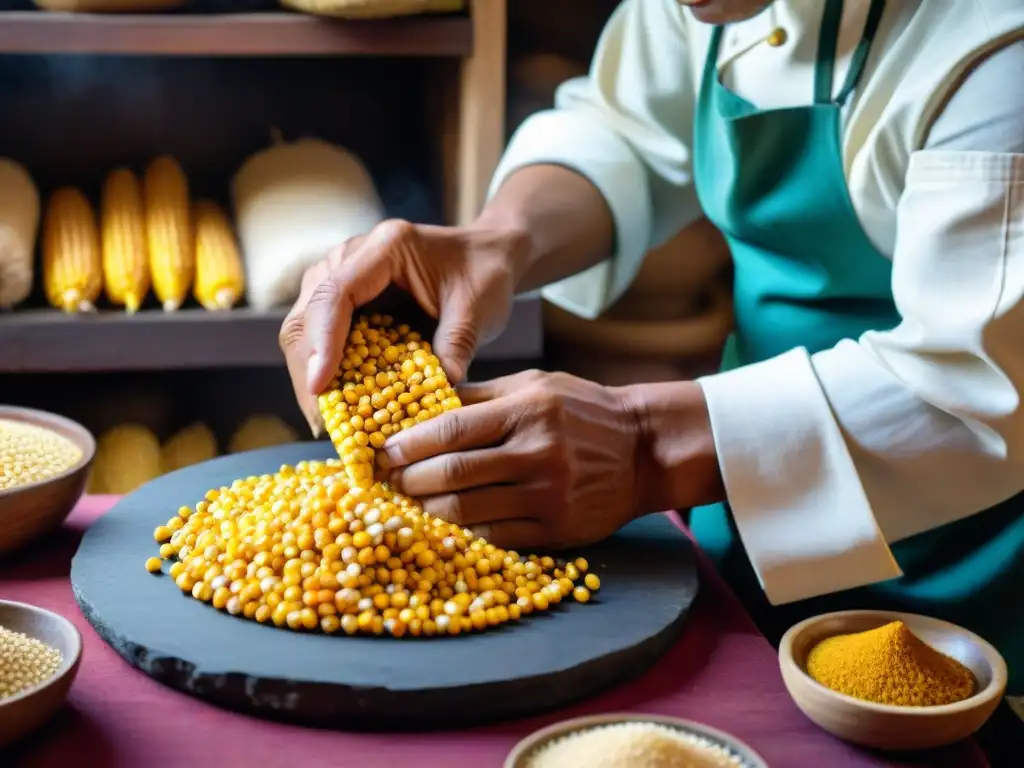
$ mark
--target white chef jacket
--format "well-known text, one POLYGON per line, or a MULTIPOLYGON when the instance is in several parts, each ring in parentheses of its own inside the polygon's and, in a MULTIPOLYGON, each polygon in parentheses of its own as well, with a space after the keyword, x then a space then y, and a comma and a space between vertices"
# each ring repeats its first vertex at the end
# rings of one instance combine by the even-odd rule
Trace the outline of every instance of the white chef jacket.
MULTIPOLYGON (((797 349, 764 362, 702 378, 724 483, 740 537, 770 602, 780 604, 887 580, 901 575, 888 544, 975 514, 1024 490, 1024 134, 1024 0, 907 0, 888 3, 858 90, 843 112, 842 153, 852 204, 869 239, 893 261, 893 295, 903 322, 891 331, 869 333, 816 354, 797 349)), ((691 182, 692 116, 711 31, 674 0, 624 0, 611 18, 599 42, 589 75, 561 86, 554 109, 534 115, 517 130, 494 177, 492 195, 507 176, 525 165, 555 162, 587 177, 604 196, 615 220, 616 248, 610 260, 543 290, 545 298, 583 317, 596 317, 626 291, 647 252, 702 215, 691 182)), ((717 63, 724 85, 762 109, 807 104, 812 100, 815 53, 824 3, 819 0, 777 0, 757 16, 727 28, 717 63), (766 43, 773 30, 784 29, 787 41, 777 48, 766 43)), ((863 30, 869 0, 846 0, 840 33, 834 87, 838 91, 863 30)))

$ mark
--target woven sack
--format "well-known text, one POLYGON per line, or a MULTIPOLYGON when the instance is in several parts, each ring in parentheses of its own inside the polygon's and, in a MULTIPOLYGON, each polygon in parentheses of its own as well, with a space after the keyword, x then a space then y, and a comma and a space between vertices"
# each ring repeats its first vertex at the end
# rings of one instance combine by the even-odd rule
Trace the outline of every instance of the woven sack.
POLYGON ((282 5, 291 9, 315 15, 354 19, 376 19, 441 12, 452 12, 462 10, 465 6, 464 0, 281 0, 282 5))

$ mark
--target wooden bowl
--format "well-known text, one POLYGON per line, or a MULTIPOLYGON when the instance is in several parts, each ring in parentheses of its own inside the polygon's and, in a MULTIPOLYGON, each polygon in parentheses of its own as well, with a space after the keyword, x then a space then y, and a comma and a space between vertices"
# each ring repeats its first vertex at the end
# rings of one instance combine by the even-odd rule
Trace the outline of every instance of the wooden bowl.
POLYGON ((12 697, 0 700, 0 750, 43 725, 63 705, 77 673, 82 651, 82 639, 76 627, 68 620, 53 612, 27 604, 0 600, 0 626, 39 640, 61 651, 64 659, 57 672, 45 682, 12 697))
POLYGON ((634 722, 662 725, 686 734, 702 737, 708 741, 731 752, 745 768, 767 768, 767 763, 749 746, 726 733, 693 721, 663 716, 626 713, 589 716, 572 719, 546 727, 528 736, 517 744, 509 754, 504 763, 504 768, 525 768, 528 759, 540 748, 553 741, 571 734, 613 724, 634 722))
POLYGON ((807 717, 824 729, 849 742, 885 750, 914 750, 935 748, 957 742, 975 733, 993 713, 1003 696, 1007 682, 1007 665, 996 649, 976 634, 950 623, 920 615, 882 611, 843 611, 810 618, 790 628, 780 641, 779 656, 781 673, 789 694, 807 717), (806 660, 810 650, 820 641, 831 636, 871 630, 897 620, 902 621, 915 635, 936 649, 968 667, 976 678, 976 692, 968 699, 949 705, 914 707, 877 704, 840 694, 814 681, 806 672, 806 660))
POLYGON ((0 420, 18 421, 50 430, 72 441, 81 451, 82 455, 78 462, 60 474, 42 481, 0 490, 0 555, 16 550, 59 527, 83 494, 90 466, 95 453, 95 440, 88 430, 70 419, 48 412, 0 405, 0 420))

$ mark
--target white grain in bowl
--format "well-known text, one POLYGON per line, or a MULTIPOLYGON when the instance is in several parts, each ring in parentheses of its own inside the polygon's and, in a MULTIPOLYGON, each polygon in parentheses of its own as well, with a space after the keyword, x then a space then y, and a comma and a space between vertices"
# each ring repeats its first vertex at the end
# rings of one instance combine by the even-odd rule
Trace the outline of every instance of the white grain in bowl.
POLYGON ((513 750, 505 764, 505 768, 647 768, 765 768, 765 762, 746 745, 726 734, 698 723, 660 716, 607 715, 573 720, 548 727, 526 738, 513 750))

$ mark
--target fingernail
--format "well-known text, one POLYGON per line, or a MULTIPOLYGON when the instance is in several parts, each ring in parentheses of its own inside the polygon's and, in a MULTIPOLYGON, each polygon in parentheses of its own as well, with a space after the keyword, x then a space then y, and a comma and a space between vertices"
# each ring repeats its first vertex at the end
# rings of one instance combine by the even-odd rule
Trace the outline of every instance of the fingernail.
POLYGON ((449 365, 447 373, 450 377, 451 381, 457 385, 461 382, 464 376, 464 372, 459 365, 449 365))
POLYGON ((313 382, 319 379, 321 363, 321 357, 319 353, 313 353, 309 359, 307 367, 307 386, 315 396, 320 393, 313 390, 313 382))
POLYGON ((311 413, 303 407, 303 413, 314 439, 319 439, 322 433, 322 429, 318 413, 311 413))
POLYGON ((390 487, 397 492, 402 493, 402 479, 400 470, 394 470, 396 471, 388 472, 385 476, 385 480, 390 487))
POLYGON ((389 469, 393 467, 399 467, 405 464, 403 452, 401 444, 402 438, 398 435, 393 435, 385 444, 381 460, 385 465, 389 469))

